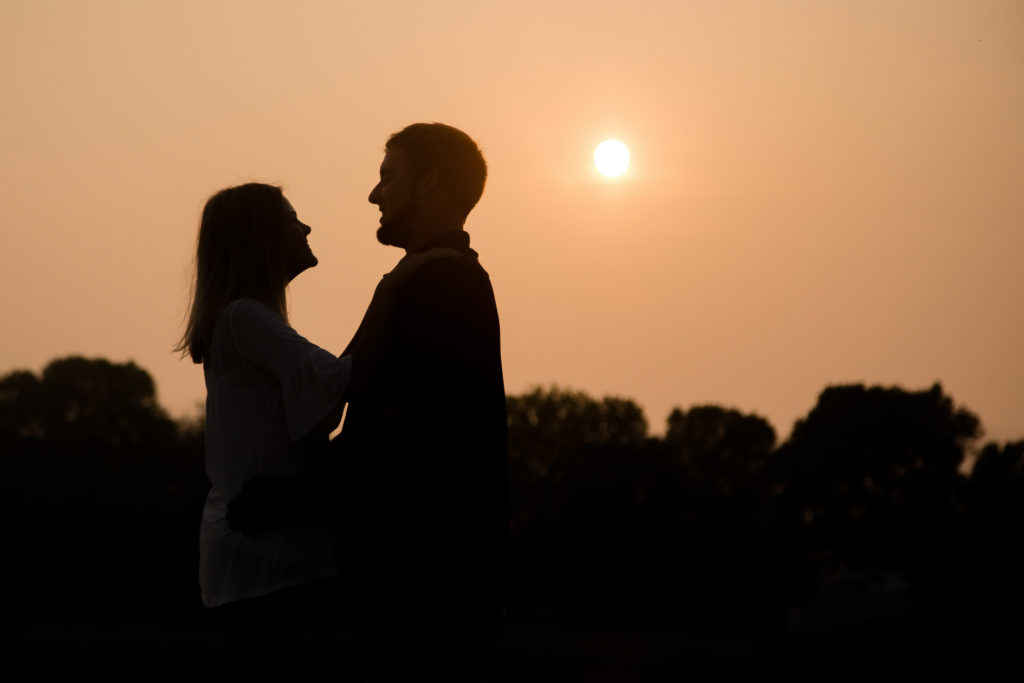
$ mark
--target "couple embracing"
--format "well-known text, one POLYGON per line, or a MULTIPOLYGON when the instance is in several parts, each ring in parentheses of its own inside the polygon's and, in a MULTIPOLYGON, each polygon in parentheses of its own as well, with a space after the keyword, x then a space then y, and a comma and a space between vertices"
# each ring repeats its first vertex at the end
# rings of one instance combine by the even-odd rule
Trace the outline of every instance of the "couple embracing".
POLYGON ((357 681, 487 681, 502 618, 505 581, 507 422, 496 305, 489 277, 471 246, 464 222, 483 192, 488 168, 477 144, 462 131, 440 123, 417 123, 389 137, 377 184, 368 197, 381 211, 377 240, 407 253, 381 280, 352 340, 340 355, 307 340, 288 324, 285 293, 289 281, 318 262, 307 241, 310 230, 278 187, 253 183, 223 190, 207 200, 200 224, 191 311, 179 349, 203 366, 207 391, 205 468, 211 485, 201 521, 199 579, 203 603, 220 614, 228 666, 277 677, 303 667, 300 651, 305 606, 319 583, 344 581, 354 606, 357 681))

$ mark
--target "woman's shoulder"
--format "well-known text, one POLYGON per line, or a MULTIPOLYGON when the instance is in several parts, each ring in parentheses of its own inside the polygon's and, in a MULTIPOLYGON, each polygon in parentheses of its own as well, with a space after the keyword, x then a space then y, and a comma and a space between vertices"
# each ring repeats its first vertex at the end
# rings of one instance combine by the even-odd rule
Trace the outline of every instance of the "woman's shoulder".
POLYGON ((237 311, 250 312, 258 314, 263 313, 274 313, 272 309, 264 303, 254 298, 248 297, 240 297, 230 301, 225 307, 225 312, 233 312, 237 311))
POLYGON ((222 317, 233 323, 240 319, 264 319, 284 323, 282 316, 264 303, 251 297, 240 297, 231 301, 225 306, 222 317))
POLYGON ((264 303, 256 299, 247 297, 241 297, 228 302, 217 322, 218 327, 224 327, 230 329, 235 337, 239 333, 250 334, 260 329, 288 327, 287 322, 276 312, 264 303))

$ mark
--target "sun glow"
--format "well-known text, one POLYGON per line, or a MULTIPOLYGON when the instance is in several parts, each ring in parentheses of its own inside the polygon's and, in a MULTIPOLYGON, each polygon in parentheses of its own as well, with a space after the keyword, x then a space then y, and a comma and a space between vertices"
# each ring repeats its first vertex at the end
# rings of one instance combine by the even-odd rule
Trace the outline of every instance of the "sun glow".
POLYGON ((625 144, 618 140, 608 139, 599 144, 594 153, 594 163, 600 173, 608 177, 616 177, 622 175, 628 168, 630 161, 630 153, 625 144))

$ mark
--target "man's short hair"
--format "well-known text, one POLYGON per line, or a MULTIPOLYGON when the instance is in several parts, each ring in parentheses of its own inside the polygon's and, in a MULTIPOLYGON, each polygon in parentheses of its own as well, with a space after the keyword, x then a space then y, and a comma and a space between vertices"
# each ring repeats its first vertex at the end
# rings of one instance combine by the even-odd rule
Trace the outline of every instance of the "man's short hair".
POLYGON ((421 174, 432 168, 437 168, 440 183, 450 194, 457 206, 467 215, 479 201, 486 183, 487 167, 483 155, 475 141, 462 131, 449 125, 434 122, 412 124, 393 134, 386 143, 385 150, 401 149, 408 159, 414 174, 421 174))

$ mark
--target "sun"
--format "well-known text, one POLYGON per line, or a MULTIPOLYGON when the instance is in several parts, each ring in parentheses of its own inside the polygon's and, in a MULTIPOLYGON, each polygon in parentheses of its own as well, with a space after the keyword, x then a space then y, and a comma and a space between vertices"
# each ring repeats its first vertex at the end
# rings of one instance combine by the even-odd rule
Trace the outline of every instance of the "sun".
POLYGON ((630 153, 625 144, 615 139, 609 139, 600 143, 594 153, 594 163, 600 173, 608 177, 616 177, 622 175, 628 168, 630 161, 630 153))

